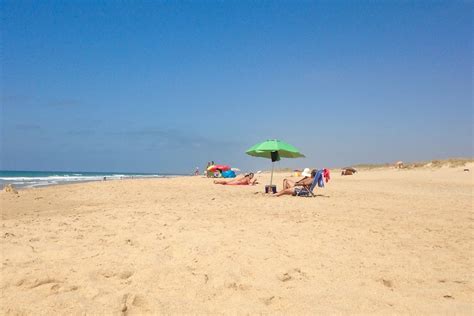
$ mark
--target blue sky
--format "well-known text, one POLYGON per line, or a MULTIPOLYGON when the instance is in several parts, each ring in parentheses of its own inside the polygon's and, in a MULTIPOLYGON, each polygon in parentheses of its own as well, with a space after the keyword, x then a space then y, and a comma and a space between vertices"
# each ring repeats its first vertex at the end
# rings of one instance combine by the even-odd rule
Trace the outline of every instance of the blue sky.
POLYGON ((472 1, 182 1, 1 1, 1 145, 0 168, 14 170, 62 170, 152 172, 188 172, 212 159, 250 170, 270 168, 269 160, 247 157, 244 150, 258 142, 272 138, 281 139, 298 147, 308 158, 281 160, 280 167, 332 167, 364 162, 408 161, 473 155, 472 132, 472 1))

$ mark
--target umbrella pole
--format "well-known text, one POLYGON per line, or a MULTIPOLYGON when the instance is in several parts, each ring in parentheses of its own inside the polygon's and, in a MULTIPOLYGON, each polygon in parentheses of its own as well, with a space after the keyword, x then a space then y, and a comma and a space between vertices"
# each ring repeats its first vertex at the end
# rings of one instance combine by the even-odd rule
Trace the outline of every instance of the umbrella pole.
POLYGON ((271 174, 270 187, 272 184, 273 176, 274 166, 274 162, 272 162, 272 169, 271 174))

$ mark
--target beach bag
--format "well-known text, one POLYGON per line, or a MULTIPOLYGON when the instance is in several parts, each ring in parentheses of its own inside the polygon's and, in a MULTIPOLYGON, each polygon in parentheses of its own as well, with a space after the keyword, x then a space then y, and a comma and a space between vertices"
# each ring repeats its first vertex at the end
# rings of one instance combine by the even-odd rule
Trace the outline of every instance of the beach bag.
POLYGON ((222 172, 222 177, 227 178, 235 178, 236 176, 235 172, 231 170, 227 170, 227 171, 222 172))

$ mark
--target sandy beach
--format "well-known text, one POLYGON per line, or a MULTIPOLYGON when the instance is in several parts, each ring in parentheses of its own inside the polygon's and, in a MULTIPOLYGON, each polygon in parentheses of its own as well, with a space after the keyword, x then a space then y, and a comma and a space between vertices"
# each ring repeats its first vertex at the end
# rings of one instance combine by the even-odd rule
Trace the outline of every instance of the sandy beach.
MULTIPOLYGON (((193 177, 104 181, 22 190, 17 194, 1 192, 1 290, 0 313, 9 315, 94 314, 165 314, 192 313, 257 314, 372 313, 433 314, 456 313, 468 315, 474 312, 473 256, 473 178, 474 164, 465 167, 400 170, 386 168, 362 171, 352 176, 341 176, 336 169, 325 189, 316 189, 317 198, 285 197, 276 198, 262 194, 269 175, 258 175, 260 185, 243 187, 214 185, 211 178, 193 177)), ((275 176, 278 187, 289 173, 280 173, 275 176)))

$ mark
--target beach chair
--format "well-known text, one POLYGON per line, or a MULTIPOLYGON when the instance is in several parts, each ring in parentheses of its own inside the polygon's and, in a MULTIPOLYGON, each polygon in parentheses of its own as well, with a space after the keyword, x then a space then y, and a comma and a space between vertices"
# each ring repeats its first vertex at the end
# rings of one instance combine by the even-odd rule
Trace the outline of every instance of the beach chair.
POLYGON ((313 193, 314 188, 318 185, 321 187, 324 187, 324 180, 322 179, 323 175, 323 171, 322 170, 318 170, 311 185, 312 186, 304 186, 296 192, 296 196, 309 197, 313 197, 317 196, 313 193))

